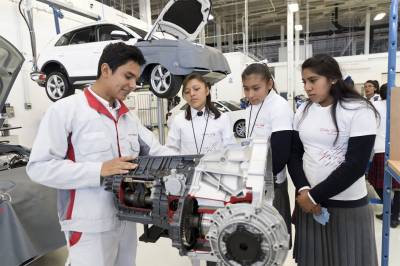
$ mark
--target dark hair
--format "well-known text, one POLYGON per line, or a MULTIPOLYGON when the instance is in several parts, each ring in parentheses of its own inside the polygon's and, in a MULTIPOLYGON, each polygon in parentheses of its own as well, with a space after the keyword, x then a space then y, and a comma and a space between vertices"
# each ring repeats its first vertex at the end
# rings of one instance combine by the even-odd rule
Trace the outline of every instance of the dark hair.
MULTIPOLYGON (((321 76, 325 76, 328 80, 336 82, 330 87, 330 94, 333 98, 333 102, 331 110, 331 116, 337 131, 336 138, 333 144, 335 144, 338 138, 339 131, 336 114, 336 109, 339 102, 342 108, 347 109, 343 104, 343 102, 359 101, 364 103, 375 112, 375 117, 379 118, 379 115, 372 103, 363 97, 357 92, 353 86, 348 86, 343 79, 343 78, 338 62, 332 57, 328 55, 324 54, 319 54, 307 59, 302 65, 302 71, 309 69, 313 72, 321 76)), ((300 123, 303 121, 312 102, 308 100, 301 118, 300 123)))
POLYGON ((259 75, 263 78, 262 79, 267 81, 272 80, 273 82, 272 89, 273 89, 277 92, 276 88, 275 87, 275 83, 272 75, 269 68, 266 64, 262 63, 252 63, 246 67, 241 76, 242 80, 246 79, 246 77, 253 74, 258 75, 259 75))
POLYGON ((101 66, 103 63, 107 63, 113 73, 120 66, 125 64, 129 61, 133 61, 138 64, 142 66, 146 62, 142 53, 136 46, 128 45, 122 42, 118 42, 116 43, 112 43, 106 46, 103 51, 98 63, 97 80, 101 75, 101 66))
POLYGON ((382 100, 386 100, 387 94, 387 83, 383 84, 382 84, 379 90, 379 93, 382 100))
POLYGON ((354 82, 352 78, 350 78, 352 77, 348 75, 344 80, 344 83, 349 87, 354 87, 354 82))
MULTIPOLYGON (((185 87, 187 86, 188 82, 194 79, 195 79, 201 82, 209 89, 211 88, 210 84, 199 74, 197 73, 193 73, 185 77, 182 84, 182 95, 184 95, 185 87)), ((221 114, 219 110, 215 107, 211 100, 211 91, 206 97, 206 102, 205 106, 206 108, 206 112, 212 112, 214 115, 214 119, 218 119, 219 118, 221 114)), ((191 120, 191 108, 189 104, 188 105, 185 111, 185 117, 187 120, 191 120)))
POLYGON ((379 82, 376 80, 368 80, 363 84, 368 83, 369 83, 373 85, 375 89, 374 88, 374 93, 379 93, 379 82))

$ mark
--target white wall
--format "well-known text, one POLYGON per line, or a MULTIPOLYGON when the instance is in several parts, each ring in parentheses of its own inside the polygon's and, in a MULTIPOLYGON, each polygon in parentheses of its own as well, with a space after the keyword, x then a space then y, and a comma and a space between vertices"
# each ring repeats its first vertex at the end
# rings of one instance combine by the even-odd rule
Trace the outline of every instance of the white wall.
POLYGON ((230 53, 225 53, 224 55, 227 60, 231 70, 231 74, 230 74, 222 80, 214 85, 211 91, 213 100, 231 100, 239 102, 240 98, 244 97, 243 93, 242 86, 241 74, 245 68, 248 63, 254 62, 254 60, 244 54, 240 52, 234 52, 230 53))
MULTIPOLYGON (((335 58, 338 62, 342 70, 342 74, 350 74, 355 84, 362 84, 368 80, 378 80, 380 84, 386 82, 386 78, 383 78, 384 72, 387 76, 388 66, 388 53, 379 53, 381 54, 376 54, 352 56, 340 57, 335 58)), ((281 63, 272 63, 268 66, 275 68, 275 78, 277 87, 279 92, 287 92, 287 75, 286 62, 281 63)), ((296 91, 295 95, 300 94, 304 94, 303 85, 301 79, 301 62, 299 66, 296 67, 296 72, 295 85, 296 91)), ((400 72, 400 52, 397 52, 396 67, 397 72, 400 72)), ((397 77, 395 85, 400 86, 400 81, 397 77)))
MULTIPOLYGON (((0 0, 0 35, 8 40, 22 52, 26 60, 20 73, 11 91, 7 101, 15 108, 15 117, 8 120, 12 126, 21 126, 24 128, 11 131, 11 134, 18 134, 20 144, 31 147, 36 134, 40 119, 51 103, 46 94, 44 88, 40 87, 30 79, 29 74, 32 68, 31 60, 32 58, 29 33, 26 25, 18 10, 18 1, 14 0, 0 0), (25 99, 32 104, 32 109, 26 111, 24 108, 25 99)), ((34 26, 36 35, 37 49, 39 53, 50 39, 54 37, 56 33, 52 9, 46 5, 32 0, 34 9, 33 13, 34 19, 34 26)), ((84 12, 86 11, 99 14, 104 19, 116 22, 123 22, 131 24, 143 29, 149 28, 146 23, 115 10, 96 1, 64 0, 63 1, 84 12), (91 9, 90 4, 94 4, 91 9)), ((92 22, 92 20, 64 11, 64 18, 60 20, 60 25, 61 31, 85 23, 92 22)))

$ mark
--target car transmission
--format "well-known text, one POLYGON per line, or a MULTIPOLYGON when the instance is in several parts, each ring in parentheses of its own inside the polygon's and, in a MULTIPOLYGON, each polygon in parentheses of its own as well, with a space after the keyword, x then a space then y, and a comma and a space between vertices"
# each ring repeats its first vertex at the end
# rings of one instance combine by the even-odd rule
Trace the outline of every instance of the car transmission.
POLYGON ((179 249, 181 255, 185 255, 208 261, 215 261, 222 265, 283 265, 289 248, 289 236, 284 220, 272 205, 274 194, 273 190, 274 182, 272 177, 264 177, 267 164, 268 143, 264 140, 253 140, 230 146, 224 150, 205 155, 145 157, 137 157, 138 167, 128 174, 109 177, 105 179, 105 189, 113 193, 119 219, 145 224, 144 234, 138 239, 147 242, 155 242, 161 237, 170 237, 173 246, 179 249))

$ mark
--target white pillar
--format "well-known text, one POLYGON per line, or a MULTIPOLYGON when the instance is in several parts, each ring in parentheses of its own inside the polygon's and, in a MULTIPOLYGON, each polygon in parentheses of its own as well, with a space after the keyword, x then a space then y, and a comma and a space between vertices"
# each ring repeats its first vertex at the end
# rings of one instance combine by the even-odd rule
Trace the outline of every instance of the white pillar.
POLYGON ((312 55, 309 52, 309 47, 308 49, 309 43, 309 30, 310 32, 309 23, 309 1, 307 0, 306 5, 306 24, 305 41, 305 57, 306 59, 310 57, 312 55))
POLYGON ((147 23, 149 28, 150 28, 152 24, 151 15, 151 7, 150 0, 139 0, 139 10, 140 20, 142 20, 146 22, 147 23))
POLYGON ((282 23, 280 26, 280 33, 281 31, 280 37, 281 37, 280 39, 281 43, 281 47, 284 47, 285 41, 285 27, 282 23))
POLYGON ((369 46, 370 38, 370 11, 368 8, 366 13, 365 30, 365 34, 364 49, 364 53, 365 55, 369 54, 369 50, 370 50, 369 46))
POLYGON ((200 33, 199 38, 199 42, 200 44, 205 45, 206 41, 205 40, 205 28, 203 28, 200 33))
POLYGON ((249 54, 248 53, 248 0, 245 0, 245 15, 244 13, 245 19, 245 25, 244 38, 245 36, 244 49, 245 55, 249 54))
MULTIPOLYGON (((300 31, 295 31, 295 66, 297 66, 299 62, 300 58, 300 31)), ((299 11, 295 13, 295 25, 299 25, 300 24, 300 20, 299 11)))
POLYGON ((293 37, 294 29, 293 18, 293 14, 288 7, 287 12, 287 73, 288 89, 287 87, 288 92, 287 96, 288 100, 293 100, 294 86, 294 56, 293 37))
MULTIPOLYGON (((293 88, 294 86, 293 93, 293 97, 294 97, 300 93, 299 91, 298 80, 302 78, 301 77, 297 69, 298 69, 300 62, 300 31, 296 30, 295 33, 295 59, 293 69, 293 88)), ((300 18, 299 11, 295 13, 295 25, 299 25, 300 23, 300 18)))
POLYGON ((218 19, 216 21, 216 34, 217 48, 218 50, 222 50, 222 42, 221 37, 222 33, 221 26, 221 21, 222 20, 218 19))
MULTIPOLYGON (((228 35, 227 36, 228 42, 229 52, 233 52, 234 50, 234 35, 232 34, 228 35)), ((230 29, 230 32, 234 32, 234 29, 233 24, 230 29)), ((229 32, 228 30, 227 32, 229 32)))
POLYGON ((157 111, 158 123, 159 141, 161 145, 165 144, 165 135, 164 126, 163 124, 165 115, 164 114, 164 99, 162 98, 157 97, 157 111))

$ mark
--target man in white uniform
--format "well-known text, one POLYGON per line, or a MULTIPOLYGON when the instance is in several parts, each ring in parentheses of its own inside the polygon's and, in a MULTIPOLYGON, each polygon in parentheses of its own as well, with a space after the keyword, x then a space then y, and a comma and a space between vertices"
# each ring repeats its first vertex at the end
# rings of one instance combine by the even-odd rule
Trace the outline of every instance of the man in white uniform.
POLYGON ((140 74, 140 67, 146 61, 138 48, 121 43, 113 43, 105 48, 99 61, 97 79, 93 86, 88 88, 83 92, 58 101, 49 108, 42 120, 33 147, 27 169, 27 173, 33 181, 58 189, 58 208, 61 230, 65 232, 69 253, 69 266, 110 266, 114 265, 129 266, 135 265, 136 249, 136 224, 118 220, 112 194, 104 190, 102 183, 105 176, 124 174, 137 166, 130 161, 140 154, 158 155, 171 154, 168 149, 160 145, 152 133, 144 127, 122 102, 128 94, 136 88, 136 82, 140 74))

